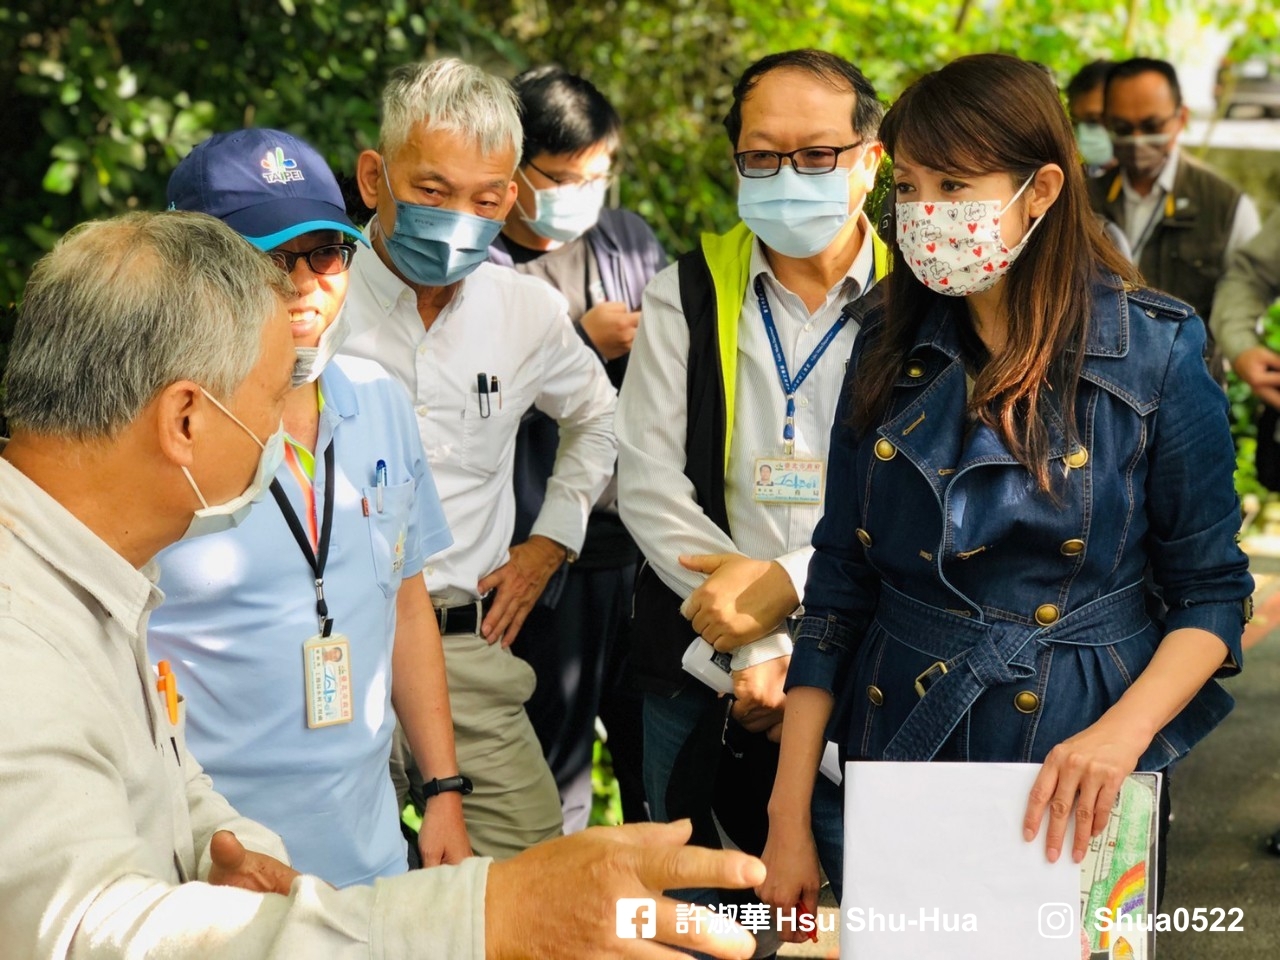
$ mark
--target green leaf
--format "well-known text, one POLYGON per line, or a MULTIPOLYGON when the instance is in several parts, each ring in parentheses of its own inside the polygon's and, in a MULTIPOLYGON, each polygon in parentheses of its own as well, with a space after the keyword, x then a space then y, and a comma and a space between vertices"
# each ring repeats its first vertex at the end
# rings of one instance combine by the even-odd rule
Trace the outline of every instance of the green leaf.
POLYGON ((49 167, 44 176, 42 186, 46 192, 64 196, 70 194, 75 187, 77 179, 80 173, 80 164, 74 160, 60 159, 54 161, 49 167))

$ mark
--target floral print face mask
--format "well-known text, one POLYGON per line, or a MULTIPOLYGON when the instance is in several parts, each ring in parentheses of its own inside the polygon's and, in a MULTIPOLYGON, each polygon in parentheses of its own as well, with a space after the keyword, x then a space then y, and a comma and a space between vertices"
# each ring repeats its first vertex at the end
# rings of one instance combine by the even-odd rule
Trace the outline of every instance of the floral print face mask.
POLYGON ((946 295, 963 296, 988 290, 1006 273, 1044 217, 1037 219, 1013 248, 1006 247, 1001 239, 1000 220, 1035 178, 1033 174, 1002 207, 998 201, 974 201, 900 202, 896 204, 897 238, 900 250, 910 270, 929 289, 946 295))

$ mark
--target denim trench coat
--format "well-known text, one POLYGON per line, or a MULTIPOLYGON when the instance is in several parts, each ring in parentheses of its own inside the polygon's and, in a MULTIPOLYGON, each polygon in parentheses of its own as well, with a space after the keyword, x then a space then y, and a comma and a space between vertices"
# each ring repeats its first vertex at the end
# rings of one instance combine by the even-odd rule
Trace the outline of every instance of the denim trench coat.
MULTIPOLYGON (((825 688, 837 699, 828 733, 848 759, 1040 762, 1055 745, 1098 720, 1143 670, 1166 632, 1190 626, 1216 634, 1227 648, 1219 677, 1238 673, 1252 580, 1236 539, 1240 517, 1232 476, 1235 462, 1224 395, 1205 370, 1203 323, 1182 302, 1112 280, 1097 285, 1075 410, 1079 442, 1068 447, 1060 415, 1050 414, 1051 461, 1058 501, 1041 491, 994 431, 979 423, 966 430, 966 381, 956 324, 964 303, 942 299, 922 321, 879 428, 860 437, 847 421, 863 346, 880 330, 882 307, 871 307, 852 355, 831 444, 825 514, 818 527, 787 685, 825 688)), ((1140 770, 1160 770, 1184 754, 1231 711, 1230 696, 1212 679, 1157 736, 1137 765, 1140 770)))

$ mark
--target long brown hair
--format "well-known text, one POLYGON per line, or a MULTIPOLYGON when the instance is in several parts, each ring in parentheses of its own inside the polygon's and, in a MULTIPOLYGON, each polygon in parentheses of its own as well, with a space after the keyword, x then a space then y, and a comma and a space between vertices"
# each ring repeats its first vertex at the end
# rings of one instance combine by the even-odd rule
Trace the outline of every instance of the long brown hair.
MULTIPOLYGON (((1003 281, 1009 338, 1002 352, 988 361, 976 378, 969 405, 969 412, 998 432, 1014 456, 1033 474, 1041 490, 1050 491, 1049 448, 1045 391, 1054 391, 1071 445, 1078 439, 1074 413, 1076 386, 1082 369, 1094 284, 1110 273, 1132 282, 1138 274, 1107 239, 1090 207, 1072 130, 1054 85, 1039 66, 1008 55, 984 54, 961 58, 917 80, 892 106, 881 125, 881 138, 890 156, 901 153, 932 169, 971 177, 1006 171, 1019 185, 1049 163, 1057 164, 1066 175, 1062 190, 1003 281)), ((914 341, 920 321, 946 297, 928 289, 912 275, 895 243, 894 264, 887 281, 885 326, 860 360, 852 417, 861 433, 876 426, 888 410, 892 390, 914 341)))

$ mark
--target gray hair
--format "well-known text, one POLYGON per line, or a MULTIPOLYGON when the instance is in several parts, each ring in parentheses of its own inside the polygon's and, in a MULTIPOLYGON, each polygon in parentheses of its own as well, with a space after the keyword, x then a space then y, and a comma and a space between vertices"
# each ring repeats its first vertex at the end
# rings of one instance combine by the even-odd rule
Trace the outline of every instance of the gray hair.
POLYGON ((382 120, 378 152, 390 158, 407 142, 415 124, 426 122, 429 128, 449 131, 474 140, 485 154, 510 146, 514 150, 516 166, 520 162, 523 136, 516 94, 508 82, 455 58, 445 58, 427 62, 405 64, 393 70, 382 94, 382 120))
POLYGON ((10 350, 6 378, 5 413, 13 427, 43 435, 83 440, 111 437, 129 425, 162 388, 181 379, 195 381, 216 396, 230 397, 258 360, 262 327, 295 292, 289 279, 268 259, 221 221, 201 213, 134 213, 81 225, 64 236, 35 266, 27 284, 10 350))

